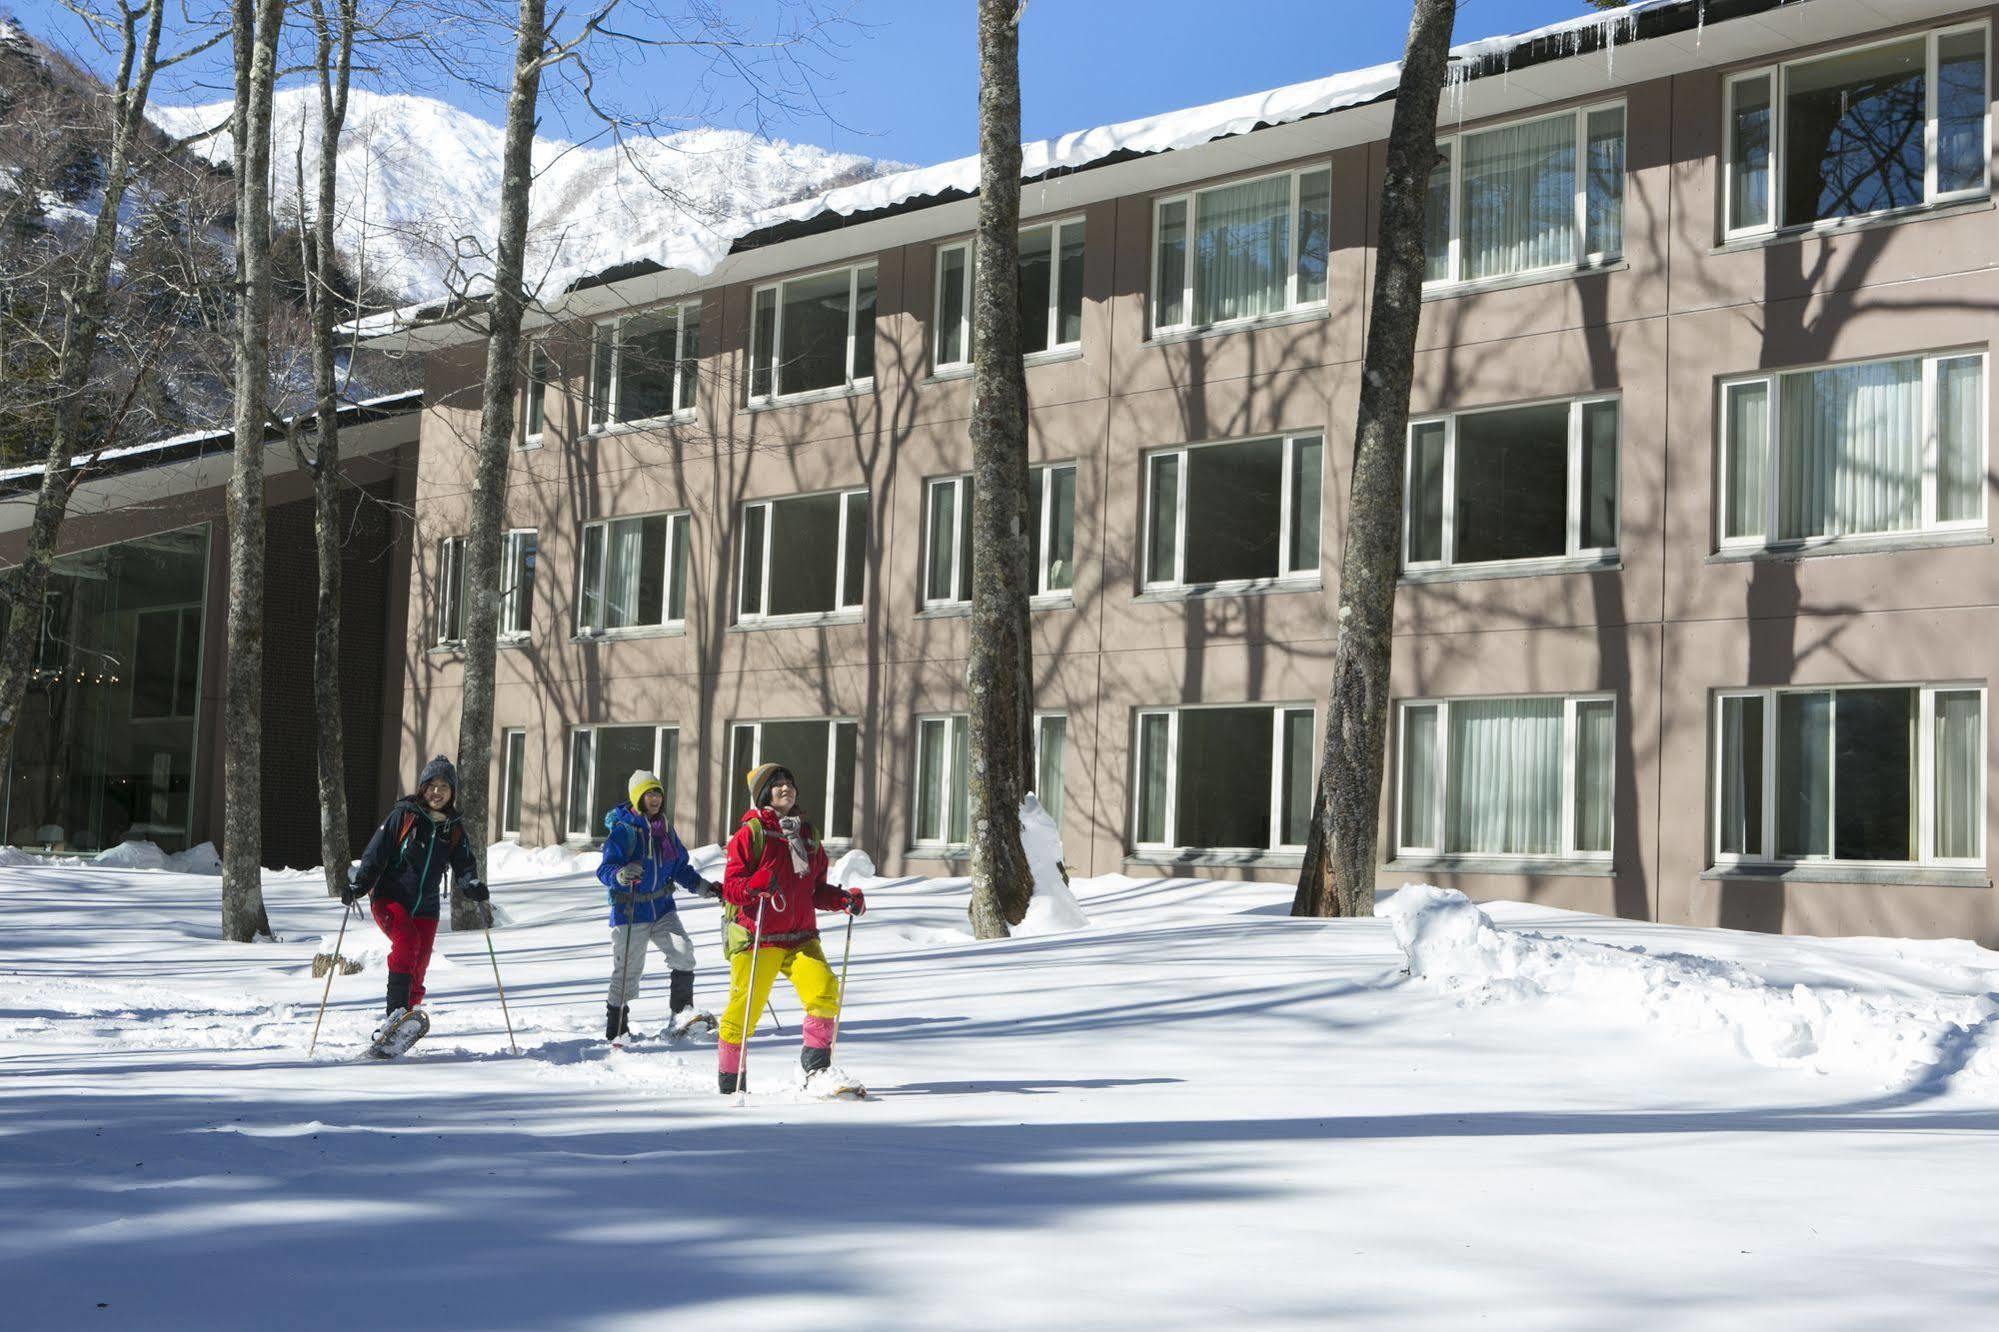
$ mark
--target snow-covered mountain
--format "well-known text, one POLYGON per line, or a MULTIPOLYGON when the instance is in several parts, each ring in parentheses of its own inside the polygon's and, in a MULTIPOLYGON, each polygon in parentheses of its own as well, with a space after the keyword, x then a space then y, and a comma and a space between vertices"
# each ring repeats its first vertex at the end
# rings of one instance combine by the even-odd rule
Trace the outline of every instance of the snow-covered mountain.
MULTIPOLYGON (((537 141, 530 274, 549 291, 637 252, 667 248, 675 235, 703 232, 728 219, 896 168, 869 158, 722 129, 700 128, 669 135, 581 145, 547 139, 537 141)), ((417 298, 436 295, 489 268, 501 178, 502 128, 433 98, 354 91, 340 152, 342 246, 378 283, 417 298)), ((318 137, 317 91, 301 87, 279 93, 273 141, 281 209, 294 210, 299 144, 310 180, 318 137)), ((228 103, 154 108, 152 119, 171 135, 188 136, 227 120, 228 103)), ((212 160, 227 160, 231 148, 226 133, 198 146, 212 160)))

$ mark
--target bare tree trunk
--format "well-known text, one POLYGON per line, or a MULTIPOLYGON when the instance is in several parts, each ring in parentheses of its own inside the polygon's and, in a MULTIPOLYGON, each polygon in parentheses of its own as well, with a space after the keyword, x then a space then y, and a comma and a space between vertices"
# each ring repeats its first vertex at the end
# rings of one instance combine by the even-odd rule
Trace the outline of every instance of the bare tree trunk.
MULTIPOLYGON (((488 312, 488 360, 484 378, 465 571, 466 624, 458 758, 460 814, 483 876, 490 779, 496 657, 508 469, 515 437, 521 329, 526 306, 525 255, 533 173, 532 150, 546 39, 544 0, 519 0, 515 52, 503 147, 503 168, 493 289, 488 312)), ((454 891, 452 928, 477 928, 475 910, 454 891)))
POLYGON ((225 838, 222 895, 222 934, 228 941, 245 942, 271 933, 261 893, 261 719, 263 655, 265 520, 264 450, 267 426, 272 225, 270 211, 271 129, 278 40, 285 0, 233 0, 234 81, 232 133, 236 209, 235 314, 233 333, 233 463, 228 496, 230 519, 228 634, 225 709, 225 838))
POLYGON ((314 706, 317 736, 321 855, 328 893, 337 897, 345 880, 350 854, 344 770, 344 743, 339 658, 341 625, 342 533, 340 517, 340 453, 334 307, 336 255, 334 240, 338 152, 347 109, 357 0, 333 0, 330 15, 325 0, 312 0, 321 113, 314 217, 305 232, 307 289, 316 420, 313 460, 315 534, 318 578, 314 651, 314 706))
POLYGON ((1024 917, 1033 889, 1020 835, 1020 807, 1031 757, 1032 682, 1029 601, 1027 408, 1019 311, 1018 239, 1021 164, 1017 0, 978 0, 980 179, 972 318, 975 355, 971 433, 974 464, 971 641, 968 671, 971 829, 971 920, 976 938, 1004 938, 1024 917))
POLYGON ((1405 438, 1424 270, 1424 211, 1429 179, 1436 158, 1435 129, 1455 10, 1454 0, 1415 0, 1387 148, 1375 271, 1355 436, 1354 465, 1340 577, 1339 629, 1310 839, 1293 907, 1294 915, 1371 915, 1388 714, 1405 438))
MULTIPOLYGON (((52 393, 56 407, 43 459, 43 473, 21 561, 8 575, 5 635, 0 641, 0 772, 11 749, 41 633, 47 583, 75 480, 68 465, 83 449, 85 394, 97 353, 117 247, 119 219, 133 173, 133 149, 144 124, 151 84, 158 67, 166 0, 152 2, 121 11, 121 41, 117 70, 111 85, 112 129, 106 157, 103 193, 79 280, 64 296, 65 318, 52 393)), ((101 437, 87 442, 93 452, 112 442, 101 437)))

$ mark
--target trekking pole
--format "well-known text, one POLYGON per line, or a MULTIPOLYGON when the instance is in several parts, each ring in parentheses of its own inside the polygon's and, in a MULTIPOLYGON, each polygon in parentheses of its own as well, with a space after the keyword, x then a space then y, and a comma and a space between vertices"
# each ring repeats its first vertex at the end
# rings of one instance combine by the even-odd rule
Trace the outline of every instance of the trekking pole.
POLYGON ((845 1008, 848 965, 850 960, 854 918, 850 908, 847 912, 847 922, 842 962, 836 995, 838 1001, 828 1048, 828 1064, 834 1063, 833 1054, 837 1047, 841 1018, 845 1008))
POLYGON ((321 1002, 309 1046, 308 1054, 310 1058, 316 1048, 316 1040, 327 1004, 332 979, 341 962, 341 948, 344 941, 344 931, 353 909, 352 904, 346 904, 343 908, 342 920, 329 966, 321 1002))
POLYGON ((736 1106, 746 1105, 747 1089, 748 1055, 754 1015, 753 1003, 757 956, 760 946, 764 906, 769 897, 766 893, 759 895, 753 940, 747 971, 747 986, 744 1001, 744 1014, 742 1028, 742 1043, 740 1051, 736 1106))
POLYGON ((491 927, 489 923, 484 931, 495 978, 496 986, 501 1004, 512 1053, 518 1055, 518 1048, 511 1025, 504 989, 497 963, 497 957, 491 939, 491 927))

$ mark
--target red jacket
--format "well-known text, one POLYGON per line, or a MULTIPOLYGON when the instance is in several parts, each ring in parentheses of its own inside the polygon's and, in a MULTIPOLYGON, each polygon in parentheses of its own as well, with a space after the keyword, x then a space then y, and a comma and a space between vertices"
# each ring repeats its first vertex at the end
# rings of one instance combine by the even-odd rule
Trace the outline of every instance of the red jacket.
POLYGON ((775 892, 763 908, 762 933, 763 943, 792 947, 817 936, 816 911, 840 911, 847 905, 847 894, 827 882, 828 859, 808 822, 804 825, 807 838, 813 843, 806 871, 801 875, 794 869, 790 846, 780 827, 777 813, 767 808, 748 810, 728 845, 722 897, 734 907, 736 923, 754 935, 758 925, 752 893, 766 884, 775 892), (763 828, 762 855, 753 862, 753 835, 750 824, 760 822, 763 828))

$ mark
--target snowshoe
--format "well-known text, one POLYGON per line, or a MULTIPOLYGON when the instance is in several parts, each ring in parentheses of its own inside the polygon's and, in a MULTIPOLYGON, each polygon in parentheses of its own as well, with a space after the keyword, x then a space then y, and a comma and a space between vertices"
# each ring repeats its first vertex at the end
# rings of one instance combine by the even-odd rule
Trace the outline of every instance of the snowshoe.
POLYGON ((430 1021, 424 1009, 399 1009, 389 1014, 373 1036, 366 1056, 379 1059, 394 1059, 404 1054, 429 1032, 430 1021))
POLYGON ((867 1100, 867 1092, 864 1085, 835 1064, 829 1066, 808 1071, 805 1078, 804 1089, 808 1095, 821 1099, 867 1100))
POLYGON ((707 1011, 689 1008, 674 1013, 664 1034, 668 1040, 679 1041, 701 1037, 713 1037, 718 1030, 718 1023, 713 1014, 707 1011))

